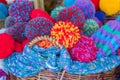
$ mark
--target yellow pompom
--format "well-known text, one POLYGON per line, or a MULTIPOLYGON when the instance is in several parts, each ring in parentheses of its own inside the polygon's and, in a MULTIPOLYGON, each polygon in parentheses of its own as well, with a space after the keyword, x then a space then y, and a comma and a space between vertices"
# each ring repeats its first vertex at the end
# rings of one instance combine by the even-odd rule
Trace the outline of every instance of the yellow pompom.
POLYGON ((39 42, 37 42, 37 45, 43 48, 48 48, 54 45, 49 41, 47 40, 43 40, 39 42))
POLYGON ((120 9, 120 0, 100 0, 100 9, 108 15, 112 15, 117 13, 120 9))

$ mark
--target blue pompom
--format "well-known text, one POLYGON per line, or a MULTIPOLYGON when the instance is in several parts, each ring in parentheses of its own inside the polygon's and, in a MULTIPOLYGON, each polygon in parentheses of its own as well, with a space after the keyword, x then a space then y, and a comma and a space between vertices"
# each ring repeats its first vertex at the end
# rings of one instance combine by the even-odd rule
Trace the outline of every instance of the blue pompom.
POLYGON ((1 3, 0 4, 0 11, 6 16, 8 16, 8 11, 7 6, 1 3))
POLYGON ((64 0, 64 6, 67 7, 72 6, 75 1, 76 0, 64 0))
POLYGON ((101 11, 97 11, 95 14, 95 18, 96 17, 102 22, 104 22, 105 13, 101 11))
POLYGON ((1 10, 0 13, 0 19, 3 19, 7 17, 5 16, 4 13, 3 14, 1 10))

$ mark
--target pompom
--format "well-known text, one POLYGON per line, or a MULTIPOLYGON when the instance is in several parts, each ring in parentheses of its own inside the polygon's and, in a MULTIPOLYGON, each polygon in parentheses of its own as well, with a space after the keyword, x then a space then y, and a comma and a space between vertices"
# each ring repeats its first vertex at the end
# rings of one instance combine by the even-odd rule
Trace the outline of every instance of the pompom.
POLYGON ((83 62, 90 62, 94 60, 95 60, 97 51, 97 47, 96 46, 92 40, 92 39, 86 36, 82 35, 78 42, 73 46, 74 47, 70 49, 70 54, 73 60, 83 62))
POLYGON ((7 1, 5 0, 0 0, 0 3, 2 3, 6 5, 7 5, 7 1))
POLYGON ((5 19, 6 17, 0 10, 0 19, 5 19))
POLYGON ((79 29, 83 29, 82 28, 85 22, 85 17, 82 11, 78 8, 74 6, 71 6, 71 7, 63 9, 59 14, 57 17, 57 21, 61 21, 72 22, 72 25, 73 23, 76 27, 77 25, 79 29))
POLYGON ((38 18, 31 19, 26 26, 25 33, 26 36, 28 40, 31 40, 37 36, 48 35, 50 35, 50 30, 54 24, 53 22, 48 19, 41 17, 36 17, 38 18))
POLYGON ((8 10, 6 5, 1 3, 0 4, 0 11, 6 16, 8 16, 8 10))
POLYGON ((8 16, 5 21, 5 28, 7 28, 12 27, 15 23, 14 18, 10 16, 8 16))
POLYGON ((90 19, 94 18, 95 14, 95 8, 93 3, 89 0, 76 0, 74 4, 72 5, 77 7, 80 8, 83 12, 84 14, 86 19, 90 19))
POLYGON ((53 18, 46 12, 40 9, 33 9, 30 13, 30 18, 32 19, 38 17, 43 17, 48 19, 54 22, 53 18))
POLYGON ((94 17, 93 21, 94 19, 98 24, 100 28, 103 24, 97 17, 94 17))
POLYGON ((107 15, 113 15, 117 13, 120 9, 120 0, 100 0, 100 7, 101 11, 105 12, 107 15))
POLYGON ((13 37, 6 33, 2 33, 4 34, 0 34, 0 59, 3 59, 8 57, 14 52, 15 48, 15 43, 13 37))
POLYGON ((25 46, 29 41, 28 39, 27 39, 22 42, 22 46, 24 49, 25 46))
POLYGON ((69 7, 72 6, 75 1, 76 0, 63 0, 64 2, 63 3, 65 7, 69 7))
POLYGON ((97 22, 92 19, 87 19, 85 25, 84 23, 83 31, 86 36, 90 36, 89 37, 99 29, 99 26, 97 22))
POLYGON ((6 32, 12 36, 13 36, 16 41, 21 42, 26 39, 24 32, 26 26, 26 22, 17 22, 16 24, 11 27, 7 28, 6 31, 6 32))
POLYGON ((47 40, 43 40, 38 42, 37 41, 37 45, 40 47, 44 48, 48 48, 54 45, 49 41, 47 40))
POLYGON ((23 48, 21 44, 17 42, 15 42, 15 51, 18 52, 22 52, 23 50, 23 48))
POLYGON ((51 15, 53 19, 54 17, 55 21, 58 15, 65 7, 61 6, 59 6, 55 8, 51 11, 51 15))
POLYGON ((9 15, 13 17, 14 17, 16 23, 17 22, 19 21, 26 22, 30 19, 29 14, 32 9, 33 9, 33 5, 32 2, 25 0, 20 1, 16 0, 16 1, 12 3, 9 7, 9 15))
POLYGON ((77 26, 75 26, 70 22, 59 22, 55 23, 56 24, 52 27, 51 32, 51 36, 56 39, 59 43, 63 44, 66 48, 70 48, 73 47, 74 44, 76 44, 80 37, 80 31, 77 26))
POLYGON ((104 22, 105 14, 105 13, 101 11, 97 11, 95 14, 95 18, 96 17, 103 23, 104 22))
POLYGON ((96 10, 99 10, 99 1, 101 0, 91 0, 94 5, 96 10))

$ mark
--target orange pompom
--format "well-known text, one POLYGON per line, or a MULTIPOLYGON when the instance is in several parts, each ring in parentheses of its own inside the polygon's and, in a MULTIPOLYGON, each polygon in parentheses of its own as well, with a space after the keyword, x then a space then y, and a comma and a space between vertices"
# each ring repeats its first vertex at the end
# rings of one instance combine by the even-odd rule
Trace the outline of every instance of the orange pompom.
POLYGON ((56 39, 56 40, 67 48, 69 48, 73 47, 73 45, 77 43, 80 37, 80 31, 78 27, 74 25, 70 22, 64 22, 60 21, 56 23, 55 24, 52 28, 51 31, 51 36, 56 39))
POLYGON ((37 45, 43 48, 48 48, 54 45, 49 41, 47 40, 43 40, 39 42, 38 41, 37 45))

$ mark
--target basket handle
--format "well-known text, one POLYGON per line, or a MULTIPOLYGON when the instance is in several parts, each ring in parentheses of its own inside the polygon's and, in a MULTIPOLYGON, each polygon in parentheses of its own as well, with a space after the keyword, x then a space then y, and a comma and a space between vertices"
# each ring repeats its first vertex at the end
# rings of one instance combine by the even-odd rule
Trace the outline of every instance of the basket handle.
POLYGON ((42 40, 47 40, 53 43, 54 45, 55 46, 61 49, 62 49, 62 45, 57 42, 57 40, 56 40, 51 37, 45 35, 43 36, 39 36, 35 38, 31 41, 28 43, 29 47, 31 47, 38 42, 42 40))

